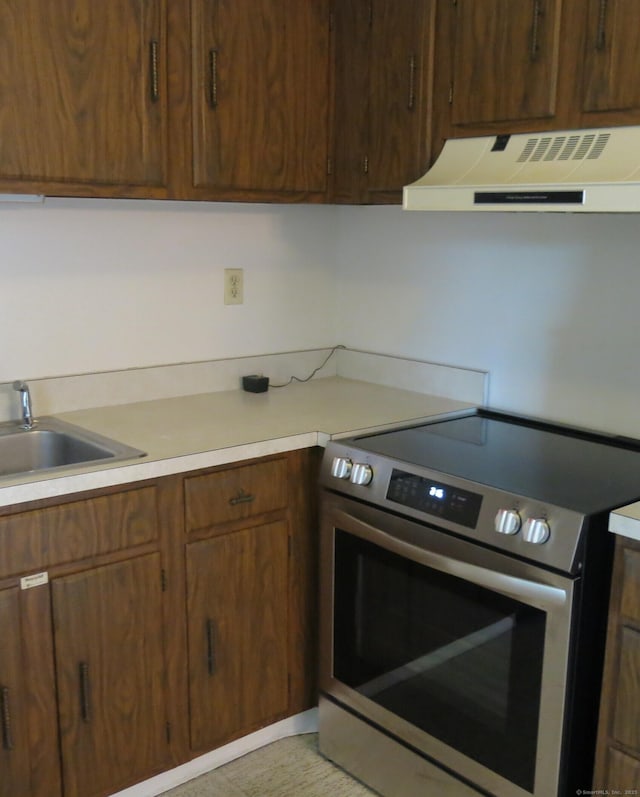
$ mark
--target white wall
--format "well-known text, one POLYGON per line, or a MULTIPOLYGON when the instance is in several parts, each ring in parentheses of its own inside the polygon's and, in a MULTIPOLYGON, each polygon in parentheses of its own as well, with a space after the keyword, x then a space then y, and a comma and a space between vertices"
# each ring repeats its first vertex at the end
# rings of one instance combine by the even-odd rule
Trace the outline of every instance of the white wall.
POLYGON ((0 204, 0 383, 13 380, 322 347, 342 342, 350 347, 491 371, 490 400, 494 406, 640 436, 640 217, 405 213, 396 207, 370 208, 47 199, 44 206, 0 204), (223 303, 223 267, 245 268, 245 305, 225 307, 223 303))
POLYGON ((435 214, 402 212, 399 208, 345 208, 340 211, 338 269, 340 277, 338 337, 350 346, 490 371, 490 401, 496 407, 543 416, 640 437, 640 217, 528 214, 435 214))
POLYGON ((47 199, 44 205, 0 204, 0 382, 178 362, 267 353, 326 346, 335 339, 332 314, 324 309, 334 303, 334 208, 328 207, 129 201, 47 199), (240 307, 223 305, 223 268, 244 267, 245 301, 240 307))

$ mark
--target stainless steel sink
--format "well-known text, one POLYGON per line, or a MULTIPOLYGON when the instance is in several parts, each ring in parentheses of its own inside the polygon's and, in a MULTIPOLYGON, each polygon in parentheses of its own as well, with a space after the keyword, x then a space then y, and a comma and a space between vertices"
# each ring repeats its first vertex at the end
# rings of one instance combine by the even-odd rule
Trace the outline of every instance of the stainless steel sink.
POLYGON ((14 424, 0 423, 0 478, 36 471, 50 471, 82 465, 89 465, 104 461, 113 462, 145 456, 144 452, 76 426, 53 418, 42 417, 31 429, 24 429, 14 424))

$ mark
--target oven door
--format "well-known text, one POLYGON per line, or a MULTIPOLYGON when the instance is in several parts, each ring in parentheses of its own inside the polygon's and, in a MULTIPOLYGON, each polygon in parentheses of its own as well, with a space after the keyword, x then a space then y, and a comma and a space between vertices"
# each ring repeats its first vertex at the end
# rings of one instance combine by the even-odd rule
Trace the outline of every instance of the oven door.
POLYGON ((432 528, 326 492, 322 500, 321 561, 321 628, 320 689, 325 695, 477 787, 499 797, 556 795, 560 787, 561 756, 572 608, 579 581, 548 572, 432 528))

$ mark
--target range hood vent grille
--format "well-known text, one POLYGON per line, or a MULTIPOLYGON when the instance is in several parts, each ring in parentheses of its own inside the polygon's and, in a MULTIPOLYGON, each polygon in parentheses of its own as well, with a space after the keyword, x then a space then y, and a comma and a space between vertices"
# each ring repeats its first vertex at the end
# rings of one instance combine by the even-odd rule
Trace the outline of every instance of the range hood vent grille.
POLYGON ((602 156, 611 137, 610 133, 590 133, 582 135, 548 135, 528 138, 517 161, 519 163, 544 161, 545 162, 589 159, 594 161, 602 156))
POLYGON ((424 176, 404 189, 404 208, 411 210, 452 210, 629 213, 640 213, 640 126, 630 126, 520 134, 508 134, 448 140, 436 162, 424 176))

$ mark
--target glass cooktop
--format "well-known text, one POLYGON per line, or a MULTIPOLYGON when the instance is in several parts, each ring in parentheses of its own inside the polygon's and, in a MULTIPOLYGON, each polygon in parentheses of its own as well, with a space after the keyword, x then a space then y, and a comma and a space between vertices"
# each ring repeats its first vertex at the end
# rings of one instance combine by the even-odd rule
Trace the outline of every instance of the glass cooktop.
POLYGON ((633 441, 481 410, 476 414, 358 438, 353 441, 361 450, 389 457, 399 463, 412 464, 516 494, 587 514, 605 511, 640 499, 640 441, 633 441))

